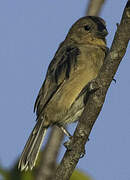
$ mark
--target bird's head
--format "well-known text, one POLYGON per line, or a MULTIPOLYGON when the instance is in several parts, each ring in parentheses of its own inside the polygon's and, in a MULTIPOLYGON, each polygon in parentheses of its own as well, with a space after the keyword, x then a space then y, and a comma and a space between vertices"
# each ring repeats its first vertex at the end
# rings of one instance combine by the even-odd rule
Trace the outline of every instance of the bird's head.
POLYGON ((106 28, 106 26, 105 22, 102 18, 94 16, 87 16, 82 18, 81 18, 76 22, 74 23, 70 29, 70 30, 66 38, 67 39, 72 39, 70 40, 74 41, 79 44, 84 44, 88 43, 93 44, 105 45, 106 43, 105 37, 107 36, 108 32, 106 28))

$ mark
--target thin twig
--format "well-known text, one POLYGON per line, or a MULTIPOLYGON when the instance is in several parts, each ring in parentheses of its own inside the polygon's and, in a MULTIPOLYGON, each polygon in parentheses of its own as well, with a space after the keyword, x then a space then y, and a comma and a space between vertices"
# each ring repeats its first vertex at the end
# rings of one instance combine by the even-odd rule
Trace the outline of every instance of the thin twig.
POLYGON ((35 179, 38 180, 48 180, 53 179, 54 174, 57 166, 56 163, 57 156, 58 154, 61 143, 62 140, 64 135, 62 131, 57 127, 53 127, 50 134, 49 138, 45 147, 42 153, 41 152, 41 157, 39 167, 37 169, 35 179))
POLYGON ((86 11, 86 15, 97 16, 98 16, 101 11, 103 5, 105 1, 106 0, 90 0, 86 11))

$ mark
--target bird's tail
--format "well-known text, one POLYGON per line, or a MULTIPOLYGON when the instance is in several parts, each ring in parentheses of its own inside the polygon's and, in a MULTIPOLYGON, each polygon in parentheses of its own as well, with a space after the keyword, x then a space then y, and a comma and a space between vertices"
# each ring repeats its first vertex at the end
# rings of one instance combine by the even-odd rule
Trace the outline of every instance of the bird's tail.
POLYGON ((42 142, 46 133, 47 127, 46 129, 43 125, 43 120, 41 121, 37 121, 37 122, 33 130, 30 135, 28 140, 25 146, 19 161, 18 167, 21 171, 24 170, 32 169, 35 165, 36 160, 42 144, 42 142))

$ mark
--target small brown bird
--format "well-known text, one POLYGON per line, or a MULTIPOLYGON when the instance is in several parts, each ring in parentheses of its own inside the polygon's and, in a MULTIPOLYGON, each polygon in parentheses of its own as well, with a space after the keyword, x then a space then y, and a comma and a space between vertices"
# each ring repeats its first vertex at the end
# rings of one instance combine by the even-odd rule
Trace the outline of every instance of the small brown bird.
POLYGON ((22 170, 32 169, 35 165, 36 160, 44 137, 47 130, 50 126, 56 125, 58 126, 67 133, 64 128, 64 124, 73 122, 79 119, 84 109, 86 101, 86 93, 85 88, 87 84, 97 76, 102 65, 104 61, 107 51, 106 42, 105 38, 108 33, 106 27, 105 22, 102 18, 93 16, 87 16, 78 20, 70 29, 64 41, 60 45, 55 55, 48 68, 45 80, 40 90, 34 106, 34 112, 36 109, 37 118, 37 122, 25 146, 22 154, 20 158, 18 168, 22 170))

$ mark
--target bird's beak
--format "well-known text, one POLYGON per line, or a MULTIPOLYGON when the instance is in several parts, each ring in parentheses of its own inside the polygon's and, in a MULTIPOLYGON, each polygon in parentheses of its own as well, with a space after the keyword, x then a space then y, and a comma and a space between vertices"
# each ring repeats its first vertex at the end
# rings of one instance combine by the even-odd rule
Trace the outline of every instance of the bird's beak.
POLYGON ((108 35, 108 32, 106 28, 102 31, 102 34, 104 37, 108 35))
POLYGON ((108 32, 106 28, 105 28, 101 31, 99 31, 95 34, 100 38, 105 38, 108 34, 108 32))

